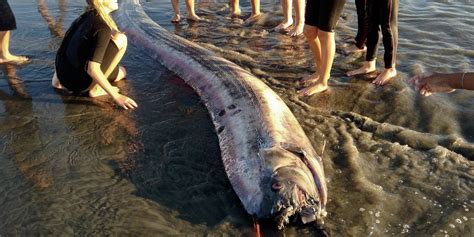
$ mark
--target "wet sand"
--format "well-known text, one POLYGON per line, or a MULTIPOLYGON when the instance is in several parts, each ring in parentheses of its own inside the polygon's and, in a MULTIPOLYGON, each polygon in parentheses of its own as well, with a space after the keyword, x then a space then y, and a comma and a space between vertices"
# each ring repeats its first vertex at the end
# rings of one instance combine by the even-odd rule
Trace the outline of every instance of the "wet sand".
MULTIPOLYGON (((131 45, 125 56, 124 64, 131 76, 117 85, 140 105, 136 111, 125 112, 112 106, 109 98, 94 101, 84 97, 65 96, 51 88, 50 81, 53 72, 55 52, 60 43, 61 34, 84 9, 84 2, 46 0, 34 3, 24 0, 10 2, 17 19, 19 29, 13 32, 12 52, 31 56, 32 62, 25 66, 0 65, 0 235, 208 235, 253 236, 252 218, 246 214, 225 175, 213 126, 205 108, 196 94, 177 77, 131 45)), ((295 90, 303 85, 298 79, 311 72, 312 62, 304 38, 291 38, 269 30, 282 18, 277 2, 262 0, 262 10, 267 13, 255 26, 242 26, 245 15, 250 10, 248 2, 242 2, 244 17, 240 19, 227 19, 228 8, 225 4, 200 2, 198 13, 211 22, 171 24, 171 4, 167 1, 148 1, 143 4, 149 15, 167 29, 212 50, 255 74, 280 95, 293 111, 316 149, 323 156, 329 191, 328 213, 325 228, 335 236, 397 236, 401 235, 472 236, 474 200, 473 186, 474 130, 474 93, 465 91, 425 98, 418 95, 405 81, 416 72, 436 70, 443 71, 473 70, 473 20, 466 17, 474 8, 466 2, 420 1, 400 4, 398 78, 383 88, 373 87, 369 77, 347 78, 345 72, 360 65, 362 57, 343 53, 346 43, 355 33, 355 4, 349 0, 338 27, 337 41, 338 47, 329 92, 305 98, 298 97, 295 90)), ((263 223, 266 236, 312 236, 320 234, 314 226, 294 225, 279 233, 271 229, 269 223, 263 223)))

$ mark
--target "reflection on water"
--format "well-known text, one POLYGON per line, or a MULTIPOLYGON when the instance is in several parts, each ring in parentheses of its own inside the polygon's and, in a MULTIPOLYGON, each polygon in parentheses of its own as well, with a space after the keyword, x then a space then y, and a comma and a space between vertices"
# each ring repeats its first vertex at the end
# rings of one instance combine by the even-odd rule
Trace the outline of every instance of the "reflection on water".
POLYGON ((0 91, 0 96, 4 102, 3 104, 4 114, 7 115, 2 122, 2 127, 7 128, 15 133, 11 135, 10 143, 14 145, 5 150, 12 155, 11 157, 14 161, 19 169, 24 175, 27 182, 36 188, 41 189, 49 187, 52 181, 52 176, 38 167, 44 160, 44 157, 39 156, 34 159, 27 159, 34 151, 41 150, 41 139, 38 133, 38 125, 33 113, 33 106, 31 98, 24 86, 23 81, 17 74, 15 65, 5 64, 1 66, 6 80, 12 92, 9 94, 3 90, 0 91), (23 149, 24 146, 28 146, 30 149, 23 149), (28 141, 25 140, 25 137, 29 137, 28 141))
POLYGON ((59 13, 59 17, 56 21, 49 13, 45 0, 37 0, 38 10, 41 15, 47 23, 49 30, 50 30, 53 37, 63 37, 64 35, 64 31, 63 26, 65 14, 66 5, 66 1, 64 0, 58 0, 59 13))
MULTIPOLYGON (((117 86, 141 105, 135 112, 124 112, 112 106, 112 101, 106 97, 96 100, 59 94, 50 87, 50 79, 53 73, 55 52, 67 27, 84 9, 84 1, 46 0, 9 2, 17 16, 18 28, 13 34, 12 46, 16 52, 33 56, 32 63, 24 66, 0 65, 0 227, 0 235, 152 235, 205 235, 254 236, 252 218, 246 214, 228 181, 221 163, 217 139, 210 119, 198 96, 175 75, 147 58, 145 54, 130 46, 124 61, 130 76, 117 86)), ((400 12, 399 78, 383 88, 375 88, 367 77, 347 78, 344 71, 359 66, 363 55, 347 55, 342 51, 355 32, 355 4, 349 0, 339 25, 337 37, 338 50, 332 75, 330 92, 308 98, 298 98, 295 90, 303 85, 298 80, 313 69, 310 54, 303 37, 293 38, 270 31, 283 18, 278 1, 262 0, 262 8, 266 15, 255 26, 243 26, 243 20, 250 11, 249 2, 241 1, 243 18, 228 19, 228 5, 214 1, 200 1, 198 13, 209 22, 171 24, 171 4, 167 1, 150 0, 143 3, 151 17, 172 32, 194 41, 243 67, 259 77, 282 97, 297 117, 317 151, 323 155, 329 190, 328 215, 325 228, 335 236, 397 236, 401 235, 472 236, 474 223, 473 165, 474 149, 474 93, 461 91, 450 94, 421 98, 405 82, 410 75, 422 71, 452 71, 473 70, 474 19, 466 17, 474 11, 474 4, 469 1, 402 1, 400 12)), ((294 225, 279 233, 272 229, 270 223, 261 223, 265 236, 316 236, 319 232, 312 226, 294 225)))

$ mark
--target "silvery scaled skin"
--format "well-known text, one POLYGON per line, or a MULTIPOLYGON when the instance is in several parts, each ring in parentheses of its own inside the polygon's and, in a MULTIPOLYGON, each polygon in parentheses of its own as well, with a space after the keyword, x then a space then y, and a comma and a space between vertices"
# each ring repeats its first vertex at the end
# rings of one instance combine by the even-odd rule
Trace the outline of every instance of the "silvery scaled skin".
POLYGON ((142 49, 150 56, 178 75, 197 92, 205 104, 212 118, 219 140, 223 163, 230 182, 248 213, 259 218, 274 218, 279 229, 283 229, 293 215, 299 217, 303 223, 321 221, 326 214, 327 191, 322 162, 295 117, 280 97, 256 77, 233 63, 220 57, 196 44, 168 32, 150 19, 136 0, 124 0, 114 16, 121 30, 125 32, 130 42, 142 49))

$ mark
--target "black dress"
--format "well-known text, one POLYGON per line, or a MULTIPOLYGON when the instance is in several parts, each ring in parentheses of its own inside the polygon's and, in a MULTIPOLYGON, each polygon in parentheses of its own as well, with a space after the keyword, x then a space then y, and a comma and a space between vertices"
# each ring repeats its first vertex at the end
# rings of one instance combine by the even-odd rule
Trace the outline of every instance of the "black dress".
POLYGON ((7 1, 8 0, 0 0, 0 31, 6 31, 15 30, 16 28, 16 21, 12 11, 7 1))
MULTIPOLYGON (((66 33, 56 56, 56 72, 60 83, 70 91, 77 93, 85 92, 89 88, 93 81, 87 72, 87 63, 91 61, 99 63, 103 72, 110 66, 114 56, 118 53, 118 48, 111 39, 111 30, 95 11, 88 11, 83 14, 77 19, 72 24, 66 33)), ((117 77, 119 69, 117 66, 109 77, 109 81, 113 81, 117 77)))

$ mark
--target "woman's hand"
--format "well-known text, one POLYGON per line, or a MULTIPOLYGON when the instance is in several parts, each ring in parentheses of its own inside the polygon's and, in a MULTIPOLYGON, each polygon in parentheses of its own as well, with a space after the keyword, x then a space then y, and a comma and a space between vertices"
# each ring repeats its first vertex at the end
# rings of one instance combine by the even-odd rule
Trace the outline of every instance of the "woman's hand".
POLYGON ((117 94, 114 99, 115 103, 119 105, 121 107, 126 110, 130 109, 134 109, 137 108, 137 104, 135 101, 128 97, 120 94, 117 94))
POLYGON ((439 92, 450 93, 456 89, 452 87, 451 79, 449 75, 434 73, 430 73, 428 74, 423 74, 412 77, 409 82, 415 85, 416 90, 420 92, 424 96, 429 96, 435 93, 439 92))

